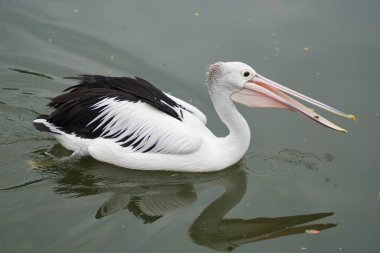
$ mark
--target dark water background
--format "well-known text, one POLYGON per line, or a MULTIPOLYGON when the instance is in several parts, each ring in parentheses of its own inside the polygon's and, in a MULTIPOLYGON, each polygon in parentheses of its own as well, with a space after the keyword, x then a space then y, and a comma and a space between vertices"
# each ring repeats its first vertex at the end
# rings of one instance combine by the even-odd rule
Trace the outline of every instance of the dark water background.
POLYGON ((136 1, 86 1, 0 0, 0 189, 0 236, 1 252, 210 252, 231 250, 241 252, 378 252, 380 247, 380 152, 379 148, 380 112, 380 1, 333 0, 207 1, 136 1), (40 113, 48 113, 46 102, 73 82, 61 78, 78 74, 137 75, 152 81, 158 87, 194 104, 207 115, 209 128, 218 135, 226 135, 227 131, 214 112, 204 84, 204 72, 207 65, 219 60, 226 61, 236 60, 248 63, 261 74, 358 117, 356 123, 330 115, 323 114, 348 130, 348 134, 341 134, 320 126, 295 113, 273 110, 240 109, 251 126, 253 136, 250 151, 240 164, 218 173, 195 174, 139 172, 115 167, 86 158, 76 162, 62 159, 70 154, 48 136, 33 129, 31 122, 40 113), (314 229, 321 233, 310 234, 314 229))

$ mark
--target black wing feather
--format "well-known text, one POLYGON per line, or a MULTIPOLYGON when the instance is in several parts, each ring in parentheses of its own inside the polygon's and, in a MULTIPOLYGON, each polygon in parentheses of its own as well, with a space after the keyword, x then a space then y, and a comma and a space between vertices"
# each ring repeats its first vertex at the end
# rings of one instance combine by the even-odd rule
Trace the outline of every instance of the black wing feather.
MULTIPOLYGON (((68 77, 68 79, 74 79, 79 80, 79 84, 70 87, 64 90, 66 93, 53 98, 48 105, 56 110, 47 117, 47 121, 53 124, 63 131, 69 133, 74 133, 78 136, 86 138, 95 138, 100 136, 103 131, 102 127, 95 129, 101 122, 101 118, 89 125, 87 125, 101 113, 103 108, 90 108, 103 99, 108 98, 114 98, 120 100, 125 100, 131 102, 135 102, 139 101, 147 103, 159 110, 181 121, 181 116, 172 108, 180 108, 179 105, 150 83, 142 78, 137 77, 133 78, 129 77, 110 77, 98 75, 82 75, 75 77, 68 77)), ((108 136, 109 139, 115 136, 108 136)))

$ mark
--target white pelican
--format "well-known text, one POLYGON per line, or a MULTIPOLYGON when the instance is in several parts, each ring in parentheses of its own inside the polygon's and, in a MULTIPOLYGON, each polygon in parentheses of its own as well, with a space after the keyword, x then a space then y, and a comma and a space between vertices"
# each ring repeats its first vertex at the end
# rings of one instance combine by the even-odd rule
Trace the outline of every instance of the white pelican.
POLYGON ((342 132, 347 132, 287 95, 291 95, 331 112, 354 120, 356 116, 347 114, 283 86, 260 75, 252 67, 240 62, 218 62, 208 67, 206 84, 215 109, 222 121, 229 128, 229 134, 225 137, 217 137, 205 126, 206 118, 203 113, 193 106, 156 88, 146 80, 138 77, 109 77, 97 75, 84 75, 70 79, 78 79, 80 83, 65 90, 67 92, 54 98, 48 105, 56 110, 49 115, 40 115, 33 123, 38 130, 50 132, 65 148, 74 151, 73 155, 85 156, 90 155, 97 160, 132 169, 145 170, 167 170, 189 172, 205 172, 221 170, 239 161, 247 151, 250 143, 250 130, 246 121, 235 107, 234 101, 251 107, 278 108, 296 111, 323 125, 342 132))

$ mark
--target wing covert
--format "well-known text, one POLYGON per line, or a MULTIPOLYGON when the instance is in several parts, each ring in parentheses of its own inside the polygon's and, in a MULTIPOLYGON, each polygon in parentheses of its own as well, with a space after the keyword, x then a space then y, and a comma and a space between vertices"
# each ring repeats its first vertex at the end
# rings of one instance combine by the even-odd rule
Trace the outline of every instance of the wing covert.
POLYGON ((205 125, 206 125, 207 121, 207 119, 205 115, 198 109, 194 106, 178 98, 167 93, 163 93, 170 98, 176 103, 184 109, 191 113, 197 118, 205 125))
POLYGON ((189 126, 178 120, 156 109, 148 104, 140 102, 133 103, 126 101, 119 101, 113 98, 106 98, 93 106, 92 109, 97 110, 101 109, 101 113, 87 125, 90 126, 96 122, 98 125, 96 131, 100 128, 102 129, 101 137, 113 140, 121 146, 130 148, 132 152, 177 153, 189 153, 193 152, 199 148, 202 142, 201 136, 189 126))

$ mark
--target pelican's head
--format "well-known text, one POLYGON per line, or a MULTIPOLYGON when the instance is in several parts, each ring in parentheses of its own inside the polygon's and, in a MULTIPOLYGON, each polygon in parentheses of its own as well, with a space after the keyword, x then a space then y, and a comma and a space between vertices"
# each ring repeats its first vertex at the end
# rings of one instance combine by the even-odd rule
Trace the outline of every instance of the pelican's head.
POLYGON ((246 64, 239 62, 218 62, 209 66, 207 73, 207 85, 211 96, 222 91, 228 93, 231 100, 253 108, 278 108, 296 111, 325 126, 343 132, 347 131, 334 124, 316 113, 311 109, 303 105, 288 95, 293 96, 314 105, 340 116, 355 120, 355 116, 347 114, 318 101, 290 89, 258 74, 253 68, 246 64))

